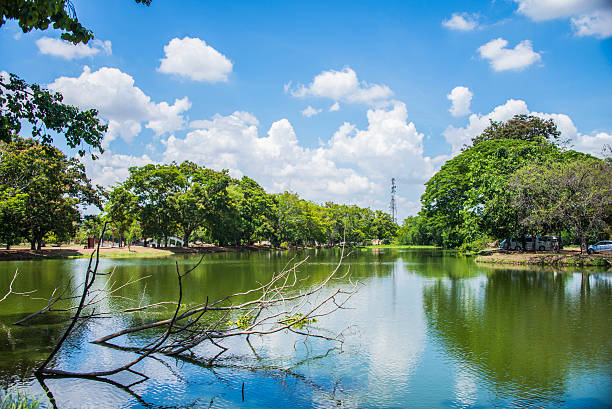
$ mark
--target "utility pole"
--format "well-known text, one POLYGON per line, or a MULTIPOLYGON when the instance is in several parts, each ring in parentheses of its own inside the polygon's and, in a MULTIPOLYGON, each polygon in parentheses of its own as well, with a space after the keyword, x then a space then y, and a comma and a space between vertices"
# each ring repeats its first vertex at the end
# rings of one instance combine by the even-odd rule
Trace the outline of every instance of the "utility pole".
POLYGON ((395 197, 396 189, 395 178, 391 178, 391 194, 390 207, 389 207, 391 214, 393 222, 396 222, 396 204, 395 197))

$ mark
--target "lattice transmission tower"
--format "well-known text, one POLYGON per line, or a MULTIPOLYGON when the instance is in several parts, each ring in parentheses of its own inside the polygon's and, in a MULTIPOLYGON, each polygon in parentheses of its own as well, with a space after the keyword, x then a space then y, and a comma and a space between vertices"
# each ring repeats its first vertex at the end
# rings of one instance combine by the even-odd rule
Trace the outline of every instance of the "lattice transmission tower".
POLYGON ((397 187, 395 183, 395 178, 391 178, 391 196, 390 205, 389 207, 393 221, 396 222, 396 203, 395 196, 397 187))

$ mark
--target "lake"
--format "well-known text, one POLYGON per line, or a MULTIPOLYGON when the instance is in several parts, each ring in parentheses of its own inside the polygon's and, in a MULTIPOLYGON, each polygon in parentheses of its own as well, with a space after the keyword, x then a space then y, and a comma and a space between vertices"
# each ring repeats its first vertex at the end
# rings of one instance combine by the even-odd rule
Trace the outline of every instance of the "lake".
MULTIPOLYGON (((59 408, 206 407, 391 407, 432 408, 534 407, 612 408, 612 274, 599 270, 488 266, 479 265, 468 259, 434 249, 369 248, 353 250, 343 261, 342 269, 348 268, 350 276, 329 282, 327 290, 358 288, 346 307, 309 325, 328 335, 342 333, 343 343, 311 338, 284 331, 272 335, 222 340, 228 351, 207 367, 176 358, 160 357, 146 359, 134 367, 151 378, 126 390, 109 383, 70 378, 44 380, 59 408)), ((74 287, 84 280, 87 259, 0 262, 0 298, 5 292, 16 268, 20 272, 15 284, 17 291, 38 290, 28 298, 12 295, 0 304, 0 390, 26 390, 50 404, 33 371, 47 356, 65 326, 66 313, 49 313, 24 328, 11 323, 46 305, 46 299, 60 282, 74 287)), ((258 286, 292 260, 309 259, 299 269, 299 288, 305 289, 328 276, 340 257, 340 249, 207 254, 202 265, 184 279, 184 303, 191 305, 258 286)), ((195 256, 177 256, 161 259, 101 259, 100 272, 115 272, 98 278, 100 286, 148 277, 116 292, 117 297, 106 299, 99 308, 116 312, 132 306, 177 299, 176 262, 182 270, 198 262, 195 256)), ((88 342, 122 328, 172 316, 171 309, 110 316, 84 321, 52 362, 55 368, 86 371, 113 367, 133 358, 133 354, 88 342)), ((130 373, 115 375, 112 380, 125 385, 140 379, 130 373)), ((156 334, 119 338, 117 342, 126 346, 156 334)), ((219 351, 209 344, 196 351, 203 356, 212 356, 219 351)))

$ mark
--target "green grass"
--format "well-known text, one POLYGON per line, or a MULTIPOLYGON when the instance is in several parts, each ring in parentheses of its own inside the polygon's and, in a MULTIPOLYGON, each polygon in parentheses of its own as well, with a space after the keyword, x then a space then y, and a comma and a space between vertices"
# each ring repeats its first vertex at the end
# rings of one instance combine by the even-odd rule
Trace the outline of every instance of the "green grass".
POLYGON ((26 393, 17 391, 19 392, 7 392, 5 395, 0 397, 0 409, 35 409, 42 408, 42 405, 40 399, 26 393))
MULTIPOLYGON (((170 251, 166 250, 144 251, 136 252, 137 251, 120 250, 116 250, 109 253, 100 252, 100 258, 120 259, 139 258, 157 258, 166 257, 174 254, 170 251)), ((66 256, 64 257, 68 258, 88 258, 91 256, 88 254, 82 254, 84 255, 66 256)))

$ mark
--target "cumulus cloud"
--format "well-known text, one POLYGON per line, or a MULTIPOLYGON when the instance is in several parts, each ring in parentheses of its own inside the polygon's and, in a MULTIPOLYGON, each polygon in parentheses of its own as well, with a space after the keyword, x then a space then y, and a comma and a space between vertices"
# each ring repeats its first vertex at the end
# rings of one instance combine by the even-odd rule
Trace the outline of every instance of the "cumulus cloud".
POLYGON ((581 15, 577 17, 573 17, 571 21, 574 31, 577 36, 594 36, 601 39, 607 38, 612 36, 612 9, 605 9, 601 10, 598 10, 588 14, 581 15))
POLYGON ((157 135, 172 132, 183 128, 185 124, 183 113, 189 109, 191 104, 187 97, 176 99, 172 105, 167 102, 156 103, 139 88, 134 85, 134 79, 129 75, 115 68, 103 67, 93 73, 89 67, 85 66, 82 73, 79 77, 60 77, 47 86, 50 90, 62 92, 65 102, 83 109, 97 108, 102 118, 108 120, 109 128, 103 144, 106 146, 119 135, 126 141, 130 141, 141 132, 143 123, 157 135))
POLYGON ((210 82, 226 82, 233 68, 233 64, 228 58, 199 38, 184 37, 183 39, 173 38, 164 48, 165 58, 160 59, 161 63, 157 71, 168 74, 176 74, 190 79, 195 81, 210 82))
POLYGON ((515 115, 520 114, 525 114, 529 113, 526 102, 519 100, 509 99, 504 105, 498 106, 491 112, 485 115, 477 114, 471 114, 468 120, 468 124, 464 127, 457 128, 451 125, 447 127, 443 134, 447 142, 451 145, 453 154, 459 153, 464 145, 469 145, 472 138, 480 134, 490 125, 490 121, 506 121, 510 119, 515 115))
POLYGON ((388 185, 391 177, 401 175, 401 184, 410 201, 417 201, 422 191, 423 182, 430 177, 443 159, 423 156, 423 136, 408 119, 406 108, 403 103, 396 102, 392 107, 367 110, 368 128, 360 129, 349 123, 343 124, 328 141, 317 148, 308 148, 300 145, 292 124, 285 118, 273 123, 265 136, 259 136, 258 120, 251 113, 238 111, 228 116, 216 115, 211 119, 191 122, 198 127, 188 133, 184 139, 172 135, 163 142, 165 146, 164 161, 177 161, 190 160, 214 169, 229 169, 233 176, 249 175, 262 184, 269 191, 277 192, 288 190, 299 192, 302 197, 317 201, 334 200, 340 202, 349 202, 377 208, 386 208, 388 185))
POLYGON ((321 111, 322 113, 322 109, 316 109, 309 105, 308 107, 301 111, 301 114, 306 117, 311 117, 320 113, 321 111))
POLYGON ((501 38, 492 40, 478 48, 481 58, 489 60, 490 65, 495 71, 514 70, 519 70, 529 66, 536 62, 541 60, 540 54, 534 51, 530 40, 526 40, 522 41, 513 48, 506 48, 509 42, 501 38))
POLYGON ((329 111, 331 112, 338 111, 340 110, 340 106, 338 102, 336 101, 335 103, 330 106, 329 111))
POLYGON ((608 0, 515 0, 518 5, 518 12, 528 17, 534 21, 543 21, 564 18, 571 18, 572 27, 577 36, 594 36, 602 39, 612 36, 612 3, 608 0))
POLYGON ((373 104, 390 98, 394 94, 388 86, 379 84, 369 84, 363 81, 359 81, 356 72, 347 66, 340 71, 332 70, 322 72, 316 76, 311 83, 307 86, 300 84, 292 91, 290 83, 285 87, 286 91, 291 93, 294 97, 313 97, 328 98, 337 101, 344 101, 352 103, 360 103, 373 104))
POLYGON ((129 168, 135 166, 143 166, 152 163, 156 163, 147 155, 137 156, 113 153, 111 150, 107 150, 101 155, 99 155, 98 159, 94 160, 87 156, 80 158, 86 168, 87 175, 92 178, 92 182, 107 187, 126 180, 129 175, 129 168))
POLYGON ((40 52, 43 54, 59 57, 69 60, 90 57, 102 52, 108 55, 112 55, 112 45, 109 40, 103 41, 97 40, 93 40, 86 44, 80 43, 76 45, 60 39, 47 37, 46 36, 36 40, 36 44, 40 52))
POLYGON ((474 16, 466 13, 453 13, 451 17, 447 20, 442 21, 443 26, 449 29, 463 31, 470 31, 474 30, 477 26, 477 22, 474 16))
POLYGON ((449 111, 454 117, 462 116, 466 115, 470 113, 470 106, 473 94, 467 87, 461 86, 457 86, 452 90, 450 94, 447 94, 447 99, 451 101, 452 105, 449 111))
POLYGON ((598 157, 603 157, 604 146, 612 146, 612 133, 600 132, 595 132, 590 135, 582 134, 578 134, 577 136, 573 141, 573 148, 579 151, 586 152, 598 157))
POLYGON ((612 143, 612 135, 604 132, 594 133, 590 135, 579 132, 569 115, 557 113, 547 113, 530 111, 525 101, 519 100, 509 99, 502 105, 495 107, 490 113, 484 114, 471 114, 466 125, 467 126, 457 128, 451 125, 447 127, 443 134, 446 140, 451 146, 453 155, 458 154, 464 146, 470 145, 473 138, 479 135, 489 126, 491 121, 503 122, 507 121, 520 114, 536 116, 546 120, 552 119, 561 133, 560 140, 569 140, 571 146, 578 151, 592 154, 601 157, 604 145, 612 143))
POLYGON ((518 12, 526 16, 535 21, 542 21, 569 17, 573 15, 590 11, 606 6, 607 0, 515 0, 518 5, 518 12))

